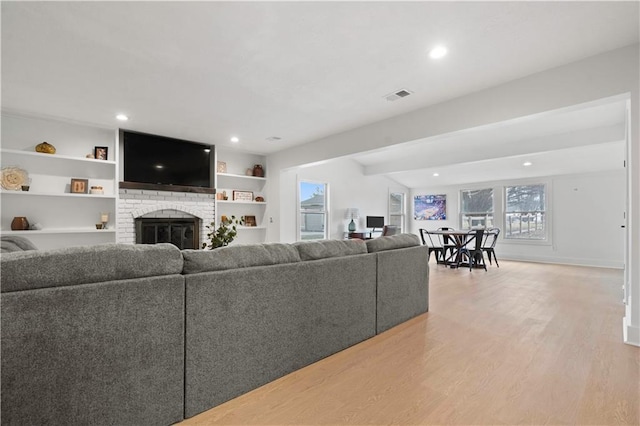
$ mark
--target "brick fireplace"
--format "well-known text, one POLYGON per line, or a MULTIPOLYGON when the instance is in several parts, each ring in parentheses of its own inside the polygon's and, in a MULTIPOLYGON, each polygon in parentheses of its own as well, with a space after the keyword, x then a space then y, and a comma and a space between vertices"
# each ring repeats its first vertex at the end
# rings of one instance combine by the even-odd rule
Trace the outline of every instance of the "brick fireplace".
MULTIPOLYGON (((150 223, 157 223, 164 222, 168 224, 173 223, 177 224, 189 221, 197 226, 197 240, 196 248, 200 248, 207 233, 205 226, 214 221, 215 214, 214 199, 215 195, 211 194, 165 191, 141 189, 128 189, 120 188, 119 192, 118 213, 118 222, 117 243, 136 244, 136 219, 154 219, 150 223)), ((179 231, 183 234, 190 232, 183 228, 177 232, 179 226, 175 225, 175 236, 179 231)), ((163 227, 159 233, 167 232, 163 227)))

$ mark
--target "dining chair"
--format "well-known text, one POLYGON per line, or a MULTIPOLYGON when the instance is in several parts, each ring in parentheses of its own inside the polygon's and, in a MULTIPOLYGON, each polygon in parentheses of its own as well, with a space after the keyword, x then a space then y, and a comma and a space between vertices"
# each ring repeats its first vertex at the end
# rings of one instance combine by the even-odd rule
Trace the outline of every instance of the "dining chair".
POLYGON ((389 236, 396 235, 398 230, 397 226, 393 225, 384 225, 382 233, 382 236, 389 236))
POLYGON ((487 256, 490 264, 492 264, 492 256, 496 262, 496 266, 499 267, 499 265, 495 251, 495 246, 497 242, 500 232, 500 228, 491 228, 486 232, 486 236, 483 241, 482 250, 487 253, 487 256))
POLYGON ((431 252, 435 252, 435 259, 438 264, 444 263, 443 251, 443 247, 434 243, 431 235, 427 229, 419 229, 422 242, 422 244, 428 247, 428 262, 430 259, 431 252))
MULTIPOLYGON (((444 264, 447 260, 451 260, 456 254, 456 245, 451 236, 447 235, 439 235, 440 244, 443 248, 442 257, 444 264)), ((454 228, 446 227, 441 227, 436 230, 452 231, 456 230, 454 228)))
POLYGON ((479 229, 468 232, 471 235, 475 235, 475 238, 469 240, 467 245, 464 246, 461 250, 461 255, 465 255, 468 259, 469 267, 470 271, 475 265, 480 265, 487 271, 486 263, 483 254, 484 252, 482 248, 483 242, 483 238, 485 231, 484 229, 479 229), (470 244, 472 248, 469 247, 470 244))

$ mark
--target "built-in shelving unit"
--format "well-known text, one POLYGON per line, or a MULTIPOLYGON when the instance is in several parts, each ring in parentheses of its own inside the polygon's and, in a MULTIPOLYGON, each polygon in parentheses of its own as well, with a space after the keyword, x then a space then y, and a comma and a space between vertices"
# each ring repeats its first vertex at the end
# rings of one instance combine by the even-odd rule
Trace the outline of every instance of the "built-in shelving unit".
POLYGON ((114 229, 103 229, 99 230, 95 228, 88 228, 84 229, 78 228, 47 228, 49 229, 37 230, 20 230, 14 231, 10 230, 6 231, 1 231, 6 235, 27 235, 36 236, 39 234, 73 234, 96 233, 114 233, 117 231, 114 229))
POLYGON ((234 200, 217 200, 218 203, 223 204, 242 204, 261 205, 266 205, 266 202, 246 201, 238 200, 232 201, 234 200))
POLYGON ((97 198, 116 199, 116 197, 112 195, 94 194, 86 194, 64 193, 53 193, 30 191, 15 191, 1 190, 0 194, 4 196, 20 196, 33 197, 31 196, 40 197, 59 197, 82 198, 84 197, 89 198, 97 198))
POLYGON ((228 172, 218 172, 216 176, 216 222, 220 221, 221 216, 234 216, 238 218, 249 215, 256 216, 256 226, 237 226, 238 235, 235 240, 240 243, 257 242, 264 242, 266 234, 265 210, 268 200, 262 201, 255 201, 255 197, 260 196, 264 197, 264 187, 267 181, 266 177, 259 177, 241 173, 253 168, 255 164, 265 165, 265 157, 229 151, 217 151, 217 160, 225 163, 228 172), (238 191, 249 191, 253 193, 253 200, 233 200, 233 190, 238 191), (227 196, 227 200, 219 199, 223 194, 227 196))
POLYGON ((28 237, 38 248, 43 249, 112 242, 116 241, 117 181, 117 150, 114 130, 99 128, 45 118, 23 116, 2 113, 2 167, 14 166, 28 171, 30 191, 1 190, 2 210, 0 221, 2 235, 18 235, 28 237), (71 178, 87 180, 87 192, 93 186, 101 186, 104 194, 70 193, 71 178), (11 231, 12 218, 17 216, 25 216, 31 224, 40 224, 40 230, 11 231), (35 153, 35 146, 45 140, 56 147, 56 154, 35 153), (109 160, 99 160, 87 157, 98 146, 108 148, 109 160), (109 213, 108 229, 99 230, 94 227, 99 221, 102 213, 109 213))

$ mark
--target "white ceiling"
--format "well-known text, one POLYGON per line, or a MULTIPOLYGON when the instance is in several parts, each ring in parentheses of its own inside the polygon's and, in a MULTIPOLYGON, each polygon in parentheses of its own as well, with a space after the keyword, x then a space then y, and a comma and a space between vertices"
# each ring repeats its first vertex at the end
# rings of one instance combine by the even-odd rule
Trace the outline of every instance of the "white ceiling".
POLYGON ((124 127, 147 132, 224 145, 233 134, 241 138, 238 149, 267 154, 482 89, 606 51, 638 42, 638 2, 101 2, 6 2, 2 2, 2 107, 7 110, 62 117, 109 127, 119 127, 113 116, 122 111, 132 118, 124 127), (431 60, 426 52, 439 42, 447 45, 450 54, 440 61, 431 60), (403 87, 416 93, 396 102, 385 101, 384 96, 403 87), (281 142, 265 142, 269 136, 283 137, 281 142))

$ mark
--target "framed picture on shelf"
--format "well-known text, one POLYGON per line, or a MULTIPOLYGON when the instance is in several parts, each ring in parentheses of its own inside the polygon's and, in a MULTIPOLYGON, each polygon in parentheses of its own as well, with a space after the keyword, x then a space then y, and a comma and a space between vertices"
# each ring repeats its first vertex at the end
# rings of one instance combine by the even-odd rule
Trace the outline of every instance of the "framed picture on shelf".
POLYGON ((227 173, 227 167, 226 162, 218 161, 217 164, 217 172, 220 173, 227 173))
POLYGON ((70 193, 81 194, 87 194, 88 192, 88 179, 81 179, 73 178, 71 179, 70 188, 70 193))
POLYGON ((253 192, 249 191, 240 191, 234 190, 233 193, 233 200, 236 201, 253 201, 253 192))
POLYGON ((97 146, 95 147, 94 148, 94 155, 95 159, 102 160, 107 160, 108 158, 108 147, 104 146, 97 146))
POLYGON ((249 227, 253 227, 257 226, 256 221, 256 217, 252 215, 250 216, 244 216, 244 225, 249 227))

